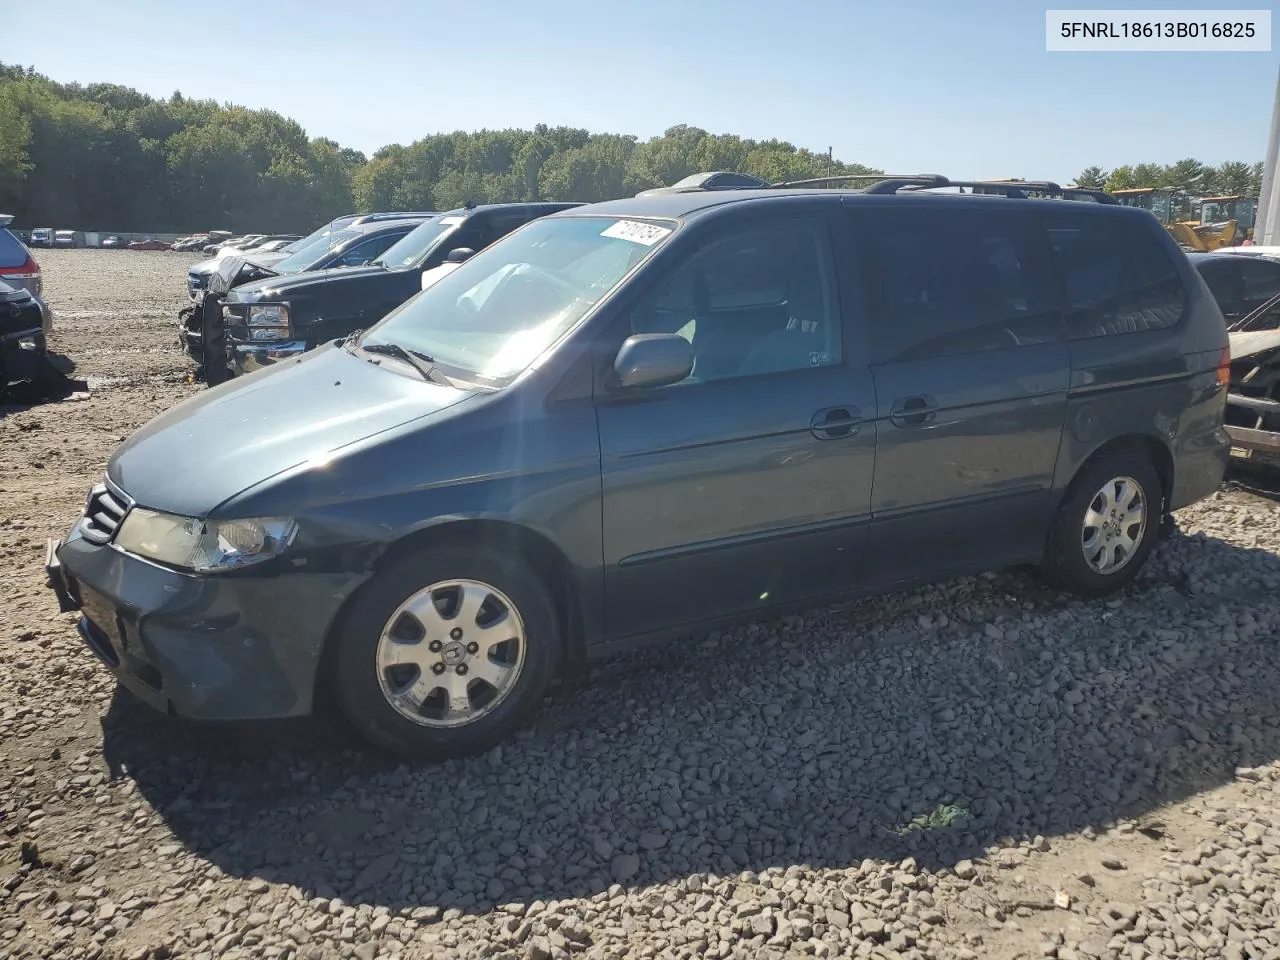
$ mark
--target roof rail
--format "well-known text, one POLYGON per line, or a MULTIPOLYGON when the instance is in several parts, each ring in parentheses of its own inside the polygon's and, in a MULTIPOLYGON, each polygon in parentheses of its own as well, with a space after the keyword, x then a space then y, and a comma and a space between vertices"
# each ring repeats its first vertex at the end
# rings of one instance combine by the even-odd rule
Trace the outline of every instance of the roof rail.
POLYGON ((925 189, 947 187, 954 184, 945 176, 936 174, 917 174, 911 175, 886 177, 864 189, 863 193, 876 195, 896 193, 900 189, 925 189))
MULTIPOLYGON (((1079 187, 1063 187, 1051 181, 1002 180, 987 181, 947 180, 946 183, 934 185, 969 189, 976 193, 993 193, 1016 199, 1028 199, 1030 194, 1039 194, 1066 199, 1086 198, 1098 203, 1117 204, 1116 198, 1101 190, 1079 187)), ((896 192, 899 188, 911 191, 928 190, 930 186, 919 184, 902 185, 886 182, 871 187, 865 192, 886 193, 896 192)))

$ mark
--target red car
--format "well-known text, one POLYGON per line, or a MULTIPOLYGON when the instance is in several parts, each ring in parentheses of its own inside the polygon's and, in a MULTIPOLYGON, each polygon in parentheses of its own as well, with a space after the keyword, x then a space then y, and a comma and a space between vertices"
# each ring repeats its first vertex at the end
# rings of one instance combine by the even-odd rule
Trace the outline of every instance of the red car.
POLYGON ((142 240, 136 240, 127 244, 127 249, 134 250, 168 250, 171 245, 167 242, 149 238, 142 240))

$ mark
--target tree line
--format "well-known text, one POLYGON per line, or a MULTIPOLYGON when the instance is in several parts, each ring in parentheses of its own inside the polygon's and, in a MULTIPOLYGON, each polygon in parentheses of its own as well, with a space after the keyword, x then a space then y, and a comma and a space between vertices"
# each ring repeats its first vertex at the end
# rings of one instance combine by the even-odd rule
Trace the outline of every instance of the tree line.
POLYGON ((1146 163, 1122 166, 1109 171, 1097 166, 1089 166, 1076 177, 1076 185, 1110 191, 1138 188, 1166 188, 1194 196, 1235 195, 1259 197, 1264 166, 1260 161, 1252 164, 1238 161, 1226 162, 1216 168, 1193 159, 1184 159, 1172 164, 1146 163))
MULTIPOLYGON (((652 139, 537 124, 534 128, 432 134, 408 145, 389 145, 369 157, 322 137, 312 137, 296 122, 277 113, 173 95, 162 100, 116 84, 60 84, 24 67, 0 64, 0 212, 15 214, 17 224, 93 230, 184 232, 206 229, 304 231, 339 214, 380 210, 448 210, 470 201, 571 200, 589 202, 629 195, 705 170, 739 170, 776 181, 881 172, 865 165, 840 161, 778 139, 754 140, 678 124, 652 139)), ((1078 182, 1115 189, 1123 186, 1212 184, 1223 192, 1258 192, 1262 164, 1226 164, 1216 169, 1185 160, 1168 167, 1147 163, 1108 172, 1091 166, 1078 182)))
POLYGON ((0 64, 0 212, 13 213, 18 223, 93 230, 181 232, 205 229, 299 231, 345 213, 379 210, 446 210, 474 201, 562 200, 599 201, 670 183, 699 170, 739 169, 774 180, 879 172, 863 165, 844 163, 779 140, 758 141, 679 125, 650 140, 564 127, 443 133, 379 150, 370 158, 324 138, 310 138, 298 123, 277 113, 184 98, 179 92, 163 100, 114 84, 59 84, 27 68, 0 64))

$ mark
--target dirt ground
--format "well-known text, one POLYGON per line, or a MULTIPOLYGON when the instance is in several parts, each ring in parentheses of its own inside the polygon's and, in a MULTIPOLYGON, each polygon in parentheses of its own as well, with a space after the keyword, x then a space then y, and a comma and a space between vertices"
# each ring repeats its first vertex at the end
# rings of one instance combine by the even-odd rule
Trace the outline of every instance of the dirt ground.
POLYGON ((266 725, 196 726, 151 713, 115 687, 42 583, 45 539, 66 534, 115 446, 152 417, 200 390, 175 342, 188 254, 53 250, 39 256, 56 321, 51 346, 90 382, 90 399, 0 411, 0 958, 166 958, 585 957, 1217 958, 1280 958, 1280 507, 1265 482, 1229 483, 1213 498, 1187 510, 1131 591, 1092 605, 1057 596, 1023 573, 994 574, 713 635, 700 643, 619 658, 550 698, 534 728, 483 758, 412 770, 364 754, 330 718, 266 725))

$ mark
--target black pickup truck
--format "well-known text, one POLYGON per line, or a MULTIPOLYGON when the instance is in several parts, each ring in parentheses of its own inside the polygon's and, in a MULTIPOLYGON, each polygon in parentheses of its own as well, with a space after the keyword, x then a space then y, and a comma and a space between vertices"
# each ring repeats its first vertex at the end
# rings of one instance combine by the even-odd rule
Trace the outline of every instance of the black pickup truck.
POLYGON ((211 279, 204 309, 206 332, 205 380, 210 386, 288 358, 375 323, 422 289, 422 273, 446 262, 464 259, 532 220, 581 204, 560 202, 525 202, 470 206, 450 211, 421 224, 368 266, 264 278, 220 291, 217 274, 211 279), (226 357, 225 367, 212 362, 219 354, 226 357))

